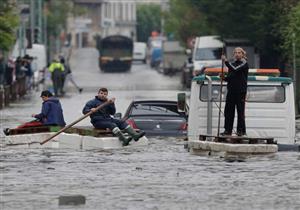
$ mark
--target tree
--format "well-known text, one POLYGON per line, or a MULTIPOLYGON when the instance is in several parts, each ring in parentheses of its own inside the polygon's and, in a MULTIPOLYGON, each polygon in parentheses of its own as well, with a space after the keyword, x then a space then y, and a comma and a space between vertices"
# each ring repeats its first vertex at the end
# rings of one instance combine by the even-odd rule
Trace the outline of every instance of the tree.
POLYGON ((137 6, 137 40, 143 42, 147 42, 148 38, 151 34, 152 31, 160 31, 161 27, 161 13, 160 6, 155 4, 142 4, 137 6))
MULTIPOLYGON (((295 56, 296 60, 296 74, 297 76, 296 81, 297 79, 296 88, 296 104, 298 104, 298 113, 300 113, 300 70, 299 72, 300 66, 300 52, 299 48, 300 44, 300 2, 294 7, 293 7, 286 17, 286 23, 281 31, 282 36, 284 41, 282 45, 283 52, 286 57, 290 67, 291 67, 294 61, 293 62, 295 56), (293 43, 295 46, 295 54, 293 51, 293 43)), ((292 69, 288 72, 292 75, 292 69)))
MULTIPOLYGON (((213 33, 224 38, 247 38, 259 49, 261 56, 261 66, 266 68, 283 67, 285 61, 281 46, 283 41, 283 38, 280 31, 284 24, 282 23, 290 9, 299 0, 251 0, 247 1, 233 0, 217 0, 213 1, 209 0, 188 0, 184 1, 188 6, 185 12, 189 14, 195 13, 201 16, 197 18, 189 17, 189 24, 190 26, 202 23, 202 28, 199 27, 197 36, 205 34, 209 35, 213 33)), ((185 16, 177 16, 176 13, 171 14, 178 22, 182 19, 185 20, 185 16)), ((177 32, 186 30, 185 25, 178 25, 177 32)), ((178 4, 182 1, 172 0, 178 4)))
POLYGON ((168 33, 173 33, 176 39, 180 40, 181 42, 186 43, 187 39, 191 37, 205 35, 213 34, 215 33, 214 29, 208 26, 205 15, 187 1, 177 0, 170 0, 170 10, 163 14, 165 21, 165 31, 168 33))
POLYGON ((15 12, 16 5, 9 0, 2 0, 0 6, 0 35, 1 33, 0 40, 0 49, 7 51, 8 51, 15 41, 15 29, 17 28, 18 24, 18 16, 15 15, 16 11, 15 12))

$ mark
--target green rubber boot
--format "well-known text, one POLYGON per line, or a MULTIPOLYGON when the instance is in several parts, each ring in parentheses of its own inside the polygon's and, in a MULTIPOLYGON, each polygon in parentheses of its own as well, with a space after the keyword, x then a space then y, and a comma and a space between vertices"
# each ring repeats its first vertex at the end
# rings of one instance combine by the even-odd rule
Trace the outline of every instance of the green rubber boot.
POLYGON ((129 143, 132 139, 132 137, 128 137, 124 136, 124 135, 118 127, 115 127, 112 131, 119 139, 122 143, 123 146, 125 146, 129 145, 129 143))
POLYGON ((142 137, 146 134, 145 133, 144 131, 137 132, 129 125, 125 128, 125 132, 129 134, 135 141, 137 141, 142 137))

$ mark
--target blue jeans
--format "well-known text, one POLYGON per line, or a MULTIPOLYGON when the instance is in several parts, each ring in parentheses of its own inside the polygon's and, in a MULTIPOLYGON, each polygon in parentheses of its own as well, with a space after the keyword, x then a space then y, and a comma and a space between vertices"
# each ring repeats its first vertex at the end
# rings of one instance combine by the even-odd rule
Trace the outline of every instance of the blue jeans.
POLYGON ((97 121, 92 123, 95 128, 103 129, 110 128, 108 129, 112 130, 116 127, 117 127, 122 130, 126 128, 129 125, 124 121, 123 121, 116 119, 112 118, 110 119, 105 119, 97 121))

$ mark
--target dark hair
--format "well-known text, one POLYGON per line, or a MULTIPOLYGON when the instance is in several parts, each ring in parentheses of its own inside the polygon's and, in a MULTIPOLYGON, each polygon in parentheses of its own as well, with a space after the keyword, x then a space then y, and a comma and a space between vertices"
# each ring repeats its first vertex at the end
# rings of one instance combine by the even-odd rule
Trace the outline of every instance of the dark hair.
POLYGON ((108 94, 108 89, 103 87, 99 89, 98 93, 101 92, 107 92, 108 94))
POLYGON ((48 97, 52 97, 53 95, 49 90, 45 90, 41 92, 41 98, 43 96, 48 97))

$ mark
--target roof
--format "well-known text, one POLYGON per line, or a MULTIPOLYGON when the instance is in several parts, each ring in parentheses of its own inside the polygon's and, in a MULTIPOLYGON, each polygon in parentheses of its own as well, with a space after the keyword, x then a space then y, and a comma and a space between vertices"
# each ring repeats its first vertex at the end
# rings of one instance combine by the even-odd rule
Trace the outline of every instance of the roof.
POLYGON ((100 4, 104 2, 104 0, 73 0, 76 5, 76 3, 79 4, 100 4))
MULTIPOLYGON (((283 77, 265 76, 248 76, 248 81, 256 81, 273 82, 277 82, 292 83, 292 79, 288 77, 283 77)), ((202 81, 206 80, 205 75, 200 75, 193 78, 193 81, 202 81)), ((219 81, 220 79, 220 77, 218 76, 210 76, 210 78, 214 81, 219 81)))
POLYGON ((176 103, 177 105, 177 101, 165 100, 134 100, 133 103, 141 103, 145 104, 150 103, 160 103, 158 104, 165 103, 176 103))

